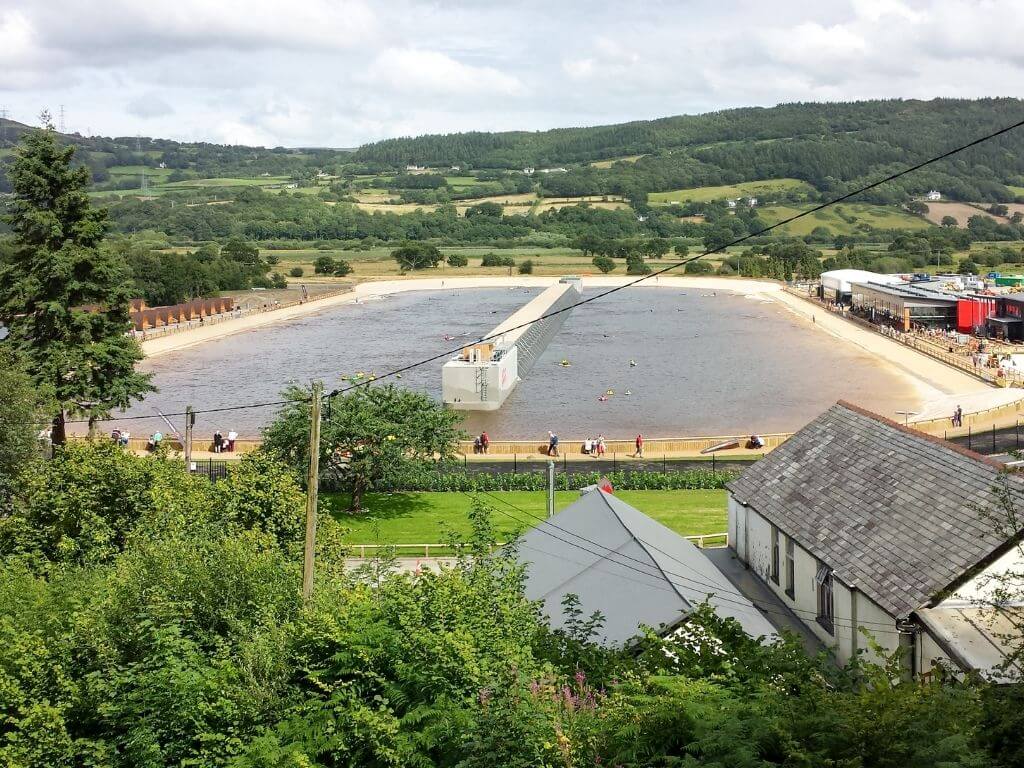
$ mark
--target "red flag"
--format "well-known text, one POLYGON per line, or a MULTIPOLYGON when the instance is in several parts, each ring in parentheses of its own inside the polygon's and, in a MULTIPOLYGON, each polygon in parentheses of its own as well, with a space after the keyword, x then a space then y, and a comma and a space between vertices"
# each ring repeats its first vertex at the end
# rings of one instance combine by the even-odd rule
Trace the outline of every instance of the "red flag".
POLYGON ((605 477, 603 477, 599 480, 598 485, 599 489, 606 493, 610 494, 614 494, 614 490, 609 480, 605 477))

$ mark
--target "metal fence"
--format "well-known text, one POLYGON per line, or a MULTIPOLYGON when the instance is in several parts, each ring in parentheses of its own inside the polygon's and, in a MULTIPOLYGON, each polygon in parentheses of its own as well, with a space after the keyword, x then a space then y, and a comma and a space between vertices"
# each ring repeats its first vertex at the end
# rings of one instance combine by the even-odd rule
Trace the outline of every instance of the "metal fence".
POLYGON ((228 470, 228 461, 223 460, 205 459, 191 462, 189 469, 190 474, 202 475, 208 478, 211 482, 215 482, 226 477, 228 470))

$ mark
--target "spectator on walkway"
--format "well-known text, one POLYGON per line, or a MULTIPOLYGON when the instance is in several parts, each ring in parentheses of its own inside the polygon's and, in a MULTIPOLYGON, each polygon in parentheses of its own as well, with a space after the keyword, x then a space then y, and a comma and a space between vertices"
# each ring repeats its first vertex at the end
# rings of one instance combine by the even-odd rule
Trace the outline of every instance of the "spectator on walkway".
POLYGON ((223 444, 223 436, 219 429, 214 432, 213 438, 213 452, 218 453, 222 452, 223 444))
POLYGON ((604 456, 606 449, 606 443, 603 434, 599 434, 597 440, 596 453, 599 458, 604 456))
POLYGON ((473 450, 474 454, 478 454, 482 453, 482 440, 480 436, 476 436, 473 441, 473 450))
POLYGON ((489 437, 486 431, 483 431, 480 436, 480 441, 482 452, 486 455, 488 452, 490 442, 489 437))
POLYGON ((126 430, 122 430, 120 436, 120 444, 125 447, 129 446, 130 440, 130 432, 126 430))
POLYGON ((235 443, 237 439, 238 435, 236 431, 230 430, 227 436, 227 448, 229 452, 235 452, 235 443))
POLYGON ((558 456, 558 437, 553 431, 549 431, 549 439, 548 456, 558 456))
POLYGON ((643 458, 643 453, 644 441, 642 435, 643 434, 638 433, 635 439, 635 451, 633 457, 638 458, 636 457, 643 458))

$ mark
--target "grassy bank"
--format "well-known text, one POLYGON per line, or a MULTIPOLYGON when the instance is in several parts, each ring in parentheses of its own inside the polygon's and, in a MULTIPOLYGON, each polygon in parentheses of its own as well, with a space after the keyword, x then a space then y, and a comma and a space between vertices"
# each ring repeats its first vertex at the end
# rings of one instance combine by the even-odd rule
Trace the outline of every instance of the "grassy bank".
MULTIPOLYGON (((471 496, 460 493, 408 492, 392 494, 371 494, 366 497, 364 514, 354 516, 347 514, 348 499, 344 494, 326 493, 321 495, 321 506, 351 529, 344 540, 357 544, 420 544, 444 542, 452 532, 465 535, 470 529, 467 515, 471 504, 471 496)), ((681 491, 621 491, 615 495, 681 535, 693 535, 724 532, 726 528, 726 499, 724 490, 685 490, 681 491)), ((544 492, 494 492, 480 497, 494 510, 493 521, 501 541, 512 538, 527 525, 533 525, 546 515, 546 496, 544 492)), ((580 496, 577 492, 556 492, 556 509, 562 509, 580 496)))

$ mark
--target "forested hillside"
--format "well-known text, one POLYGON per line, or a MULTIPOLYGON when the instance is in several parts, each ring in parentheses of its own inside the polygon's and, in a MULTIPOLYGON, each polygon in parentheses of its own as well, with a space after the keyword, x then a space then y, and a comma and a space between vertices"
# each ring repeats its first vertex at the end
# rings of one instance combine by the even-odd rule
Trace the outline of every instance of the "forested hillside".
MULTIPOLYGON (((436 167, 452 164, 508 169, 582 164, 605 159, 645 155, 634 162, 615 163, 609 168, 586 167, 551 175, 542 182, 555 194, 607 194, 637 189, 647 192, 782 177, 802 179, 824 192, 841 192, 898 167, 910 164, 1024 118, 1024 102, 1016 99, 939 100, 925 102, 896 100, 828 104, 808 103, 782 105, 772 108, 748 108, 599 127, 559 129, 544 132, 466 133, 388 140, 364 146, 354 154, 355 161, 391 167, 412 162, 436 167)), ((1024 174, 1024 133, 1017 132, 996 139, 888 189, 878 190, 866 199, 889 204, 936 186, 952 199, 1006 201, 1015 199, 1005 184, 1018 185, 1024 174)))

